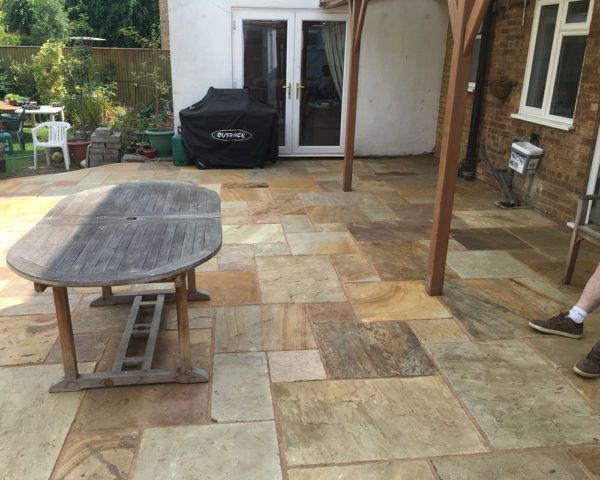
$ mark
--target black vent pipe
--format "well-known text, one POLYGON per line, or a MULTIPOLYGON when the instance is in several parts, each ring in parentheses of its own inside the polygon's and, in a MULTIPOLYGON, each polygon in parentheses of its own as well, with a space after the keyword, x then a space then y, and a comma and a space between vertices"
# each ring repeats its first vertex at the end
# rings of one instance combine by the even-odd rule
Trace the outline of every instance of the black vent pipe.
POLYGON ((484 86, 486 79, 487 71, 488 55, 492 33, 495 1, 491 0, 483 22, 481 32, 481 39, 476 78, 476 84, 474 92, 472 112, 470 124, 468 143, 465 159, 463 160, 462 175, 466 180, 473 180, 475 176, 477 157, 477 148, 479 133, 481 111, 484 98, 484 86))

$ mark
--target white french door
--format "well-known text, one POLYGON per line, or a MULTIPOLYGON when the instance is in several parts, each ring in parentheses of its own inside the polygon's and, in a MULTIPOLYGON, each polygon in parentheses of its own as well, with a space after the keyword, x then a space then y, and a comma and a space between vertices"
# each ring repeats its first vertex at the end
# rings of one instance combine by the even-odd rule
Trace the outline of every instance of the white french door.
POLYGON ((259 99, 277 107, 279 115, 279 153, 283 156, 335 156, 343 153, 346 109, 344 92, 346 88, 348 52, 347 15, 316 12, 306 12, 251 10, 240 9, 233 12, 233 88, 247 88, 259 99))

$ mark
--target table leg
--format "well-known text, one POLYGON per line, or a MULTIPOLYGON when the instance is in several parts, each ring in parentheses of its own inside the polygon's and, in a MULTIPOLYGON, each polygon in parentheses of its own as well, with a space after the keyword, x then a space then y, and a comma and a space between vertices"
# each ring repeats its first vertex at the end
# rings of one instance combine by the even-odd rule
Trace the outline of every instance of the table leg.
POLYGON ((67 289, 66 287, 53 287, 53 292, 57 318, 58 327, 63 359, 65 375, 65 380, 75 380, 78 376, 78 371, 76 355, 71 318, 69 304, 67 289))
POLYGON ((186 275, 182 274, 176 278, 175 283, 176 304, 178 328, 180 362, 180 368, 182 373, 189 373, 192 371, 191 364, 191 357, 190 340, 188 314, 188 294, 186 286, 186 275))

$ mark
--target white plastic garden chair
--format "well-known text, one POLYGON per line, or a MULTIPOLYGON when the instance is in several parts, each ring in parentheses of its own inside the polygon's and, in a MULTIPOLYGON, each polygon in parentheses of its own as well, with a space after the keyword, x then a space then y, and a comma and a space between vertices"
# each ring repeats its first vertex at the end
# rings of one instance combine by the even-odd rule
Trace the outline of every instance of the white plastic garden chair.
POLYGON ((66 122, 44 122, 32 129, 33 146, 34 154, 34 169, 37 170, 37 148, 41 147, 45 148, 46 157, 48 165, 50 165, 51 159, 50 152, 50 148, 61 148, 63 153, 66 170, 69 170, 70 166, 70 160, 67 142, 67 132, 72 126, 66 122), (47 129, 48 133, 48 137, 47 141, 40 141, 38 138, 38 132, 43 129, 47 129))

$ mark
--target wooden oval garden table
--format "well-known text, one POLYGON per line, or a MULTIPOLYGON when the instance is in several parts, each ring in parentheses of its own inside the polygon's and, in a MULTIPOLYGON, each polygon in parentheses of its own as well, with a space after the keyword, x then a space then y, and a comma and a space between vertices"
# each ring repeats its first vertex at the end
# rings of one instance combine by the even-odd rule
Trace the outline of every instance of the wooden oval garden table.
POLYGON ((16 273, 32 281, 37 292, 52 286, 66 377, 51 385, 50 392, 73 391, 89 388, 171 382, 185 383, 208 382, 206 371, 191 366, 187 300, 210 300, 208 295, 196 289, 194 269, 217 254, 221 247, 222 235, 219 194, 189 183, 158 181, 142 181, 95 188, 64 198, 32 229, 9 250, 6 262, 16 273), (67 291, 67 287, 102 287, 102 296, 92 302, 92 306, 124 304, 133 304, 111 372, 79 374, 67 291), (159 329, 164 322, 164 302, 176 301, 180 365, 178 369, 152 369, 151 365, 159 329), (145 290, 140 293, 113 294, 111 286, 174 282, 175 290, 145 290), (127 357, 127 350, 132 338, 146 339, 144 355, 127 357), (151 321, 140 314, 153 307, 151 321))

